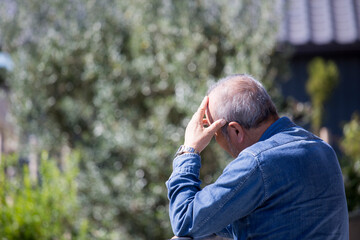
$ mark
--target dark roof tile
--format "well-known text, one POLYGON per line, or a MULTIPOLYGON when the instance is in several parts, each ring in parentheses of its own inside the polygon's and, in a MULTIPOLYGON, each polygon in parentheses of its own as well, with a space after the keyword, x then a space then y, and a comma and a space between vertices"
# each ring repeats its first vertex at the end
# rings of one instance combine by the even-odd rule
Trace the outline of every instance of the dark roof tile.
POLYGON ((288 42, 293 45, 315 44, 320 45, 332 43, 343 44, 352 44, 360 40, 359 38, 360 34, 359 28, 360 24, 360 0, 279 0, 280 2, 279 6, 283 9, 283 16, 278 35, 278 40, 281 42, 288 42))

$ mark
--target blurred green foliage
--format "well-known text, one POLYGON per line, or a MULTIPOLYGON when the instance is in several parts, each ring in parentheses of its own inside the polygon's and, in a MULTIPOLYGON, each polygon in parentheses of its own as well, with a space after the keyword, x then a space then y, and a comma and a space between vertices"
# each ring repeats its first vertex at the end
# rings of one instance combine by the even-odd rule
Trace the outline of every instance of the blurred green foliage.
POLYGON ((311 99, 312 106, 311 123, 312 128, 315 133, 319 133, 319 131, 323 123, 324 111, 324 104, 329 98, 333 90, 337 85, 339 80, 339 75, 338 70, 336 64, 332 61, 325 61, 324 59, 317 57, 310 62, 308 66, 309 78, 306 85, 306 89, 311 99))
MULTIPOLYGON (((36 135, 42 148, 47 149, 54 155, 64 144, 81 152, 79 183, 79 197, 82 204, 82 212, 91 221, 91 236, 96 239, 163 239, 172 235, 168 218, 165 182, 170 175, 173 155, 183 140, 184 128, 206 92, 208 86, 227 74, 240 73, 250 73, 263 82, 273 96, 278 96, 273 80, 277 73, 277 67, 272 59, 276 37, 277 16, 274 1, 262 0, 222 1, 104 0, 47 0, 13 1, 10 9, 0 6, 1 41, 4 51, 9 52, 14 59, 15 68, 7 80, 11 90, 11 99, 14 113, 22 130, 22 134, 25 144, 30 133, 36 135)), ((205 186, 219 174, 229 158, 214 144, 202 153, 205 164, 201 173, 205 186)))
POLYGON ((55 161, 48 158, 47 153, 43 151, 39 171, 39 182, 31 178, 29 174, 29 167, 24 163, 20 164, 17 160, 17 156, 8 156, 2 159, 0 167, 0 233, 1 239, 7 240, 58 239, 86 239, 87 231, 87 222, 78 216, 80 206, 77 197, 77 184, 75 180, 78 173, 78 168, 76 167, 79 157, 73 154, 67 161, 68 165, 66 171, 61 172, 57 166, 55 161))
POLYGON ((349 211, 355 210, 360 208, 360 149, 359 145, 360 141, 360 118, 358 114, 354 114, 350 122, 344 125, 343 132, 344 136, 341 142, 341 146, 343 153, 342 163, 342 167, 345 178, 345 185, 347 197, 349 211))

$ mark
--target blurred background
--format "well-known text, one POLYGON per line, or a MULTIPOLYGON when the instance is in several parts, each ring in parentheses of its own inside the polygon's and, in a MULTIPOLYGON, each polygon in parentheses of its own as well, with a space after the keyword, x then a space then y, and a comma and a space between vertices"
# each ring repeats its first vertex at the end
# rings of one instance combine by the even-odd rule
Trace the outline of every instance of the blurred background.
MULTIPOLYGON (((106 0, 0 0, 0 236, 5 239, 165 239, 172 236, 168 213, 168 203, 165 182, 171 173, 173 156, 183 139, 185 127, 204 96, 208 87, 226 75, 237 73, 250 73, 265 85, 282 115, 289 116, 298 124, 315 133, 331 144, 337 153, 343 173, 350 215, 350 238, 355 240, 359 233, 360 181, 360 65, 360 0, 244 0, 238 1, 106 0)), ((213 182, 231 158, 213 142, 201 155, 204 163, 200 173, 204 186, 213 182)))

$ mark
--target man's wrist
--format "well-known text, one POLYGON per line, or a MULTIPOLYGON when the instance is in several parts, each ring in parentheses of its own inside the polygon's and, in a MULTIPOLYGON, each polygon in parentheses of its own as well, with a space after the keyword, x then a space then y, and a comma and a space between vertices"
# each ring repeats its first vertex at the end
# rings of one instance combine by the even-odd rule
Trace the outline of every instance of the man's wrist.
POLYGON ((194 153, 198 155, 200 155, 199 150, 198 152, 195 148, 184 145, 181 145, 175 155, 175 157, 179 156, 185 153, 194 153))

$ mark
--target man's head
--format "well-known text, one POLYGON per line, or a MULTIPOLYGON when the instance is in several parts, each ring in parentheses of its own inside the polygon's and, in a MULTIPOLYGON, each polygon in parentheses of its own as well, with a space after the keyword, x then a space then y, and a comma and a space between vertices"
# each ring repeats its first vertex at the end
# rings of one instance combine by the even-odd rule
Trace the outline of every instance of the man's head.
POLYGON ((272 122, 278 118, 276 109, 270 97, 260 82, 259 82, 249 75, 242 74, 238 75, 232 75, 220 80, 220 81, 210 88, 208 92, 209 100, 208 108, 206 112, 207 118, 210 123, 219 119, 225 119, 227 123, 216 135, 217 140, 222 147, 232 155, 235 156, 243 149, 257 141, 259 137, 258 135, 263 133, 262 126, 270 121, 272 122))

